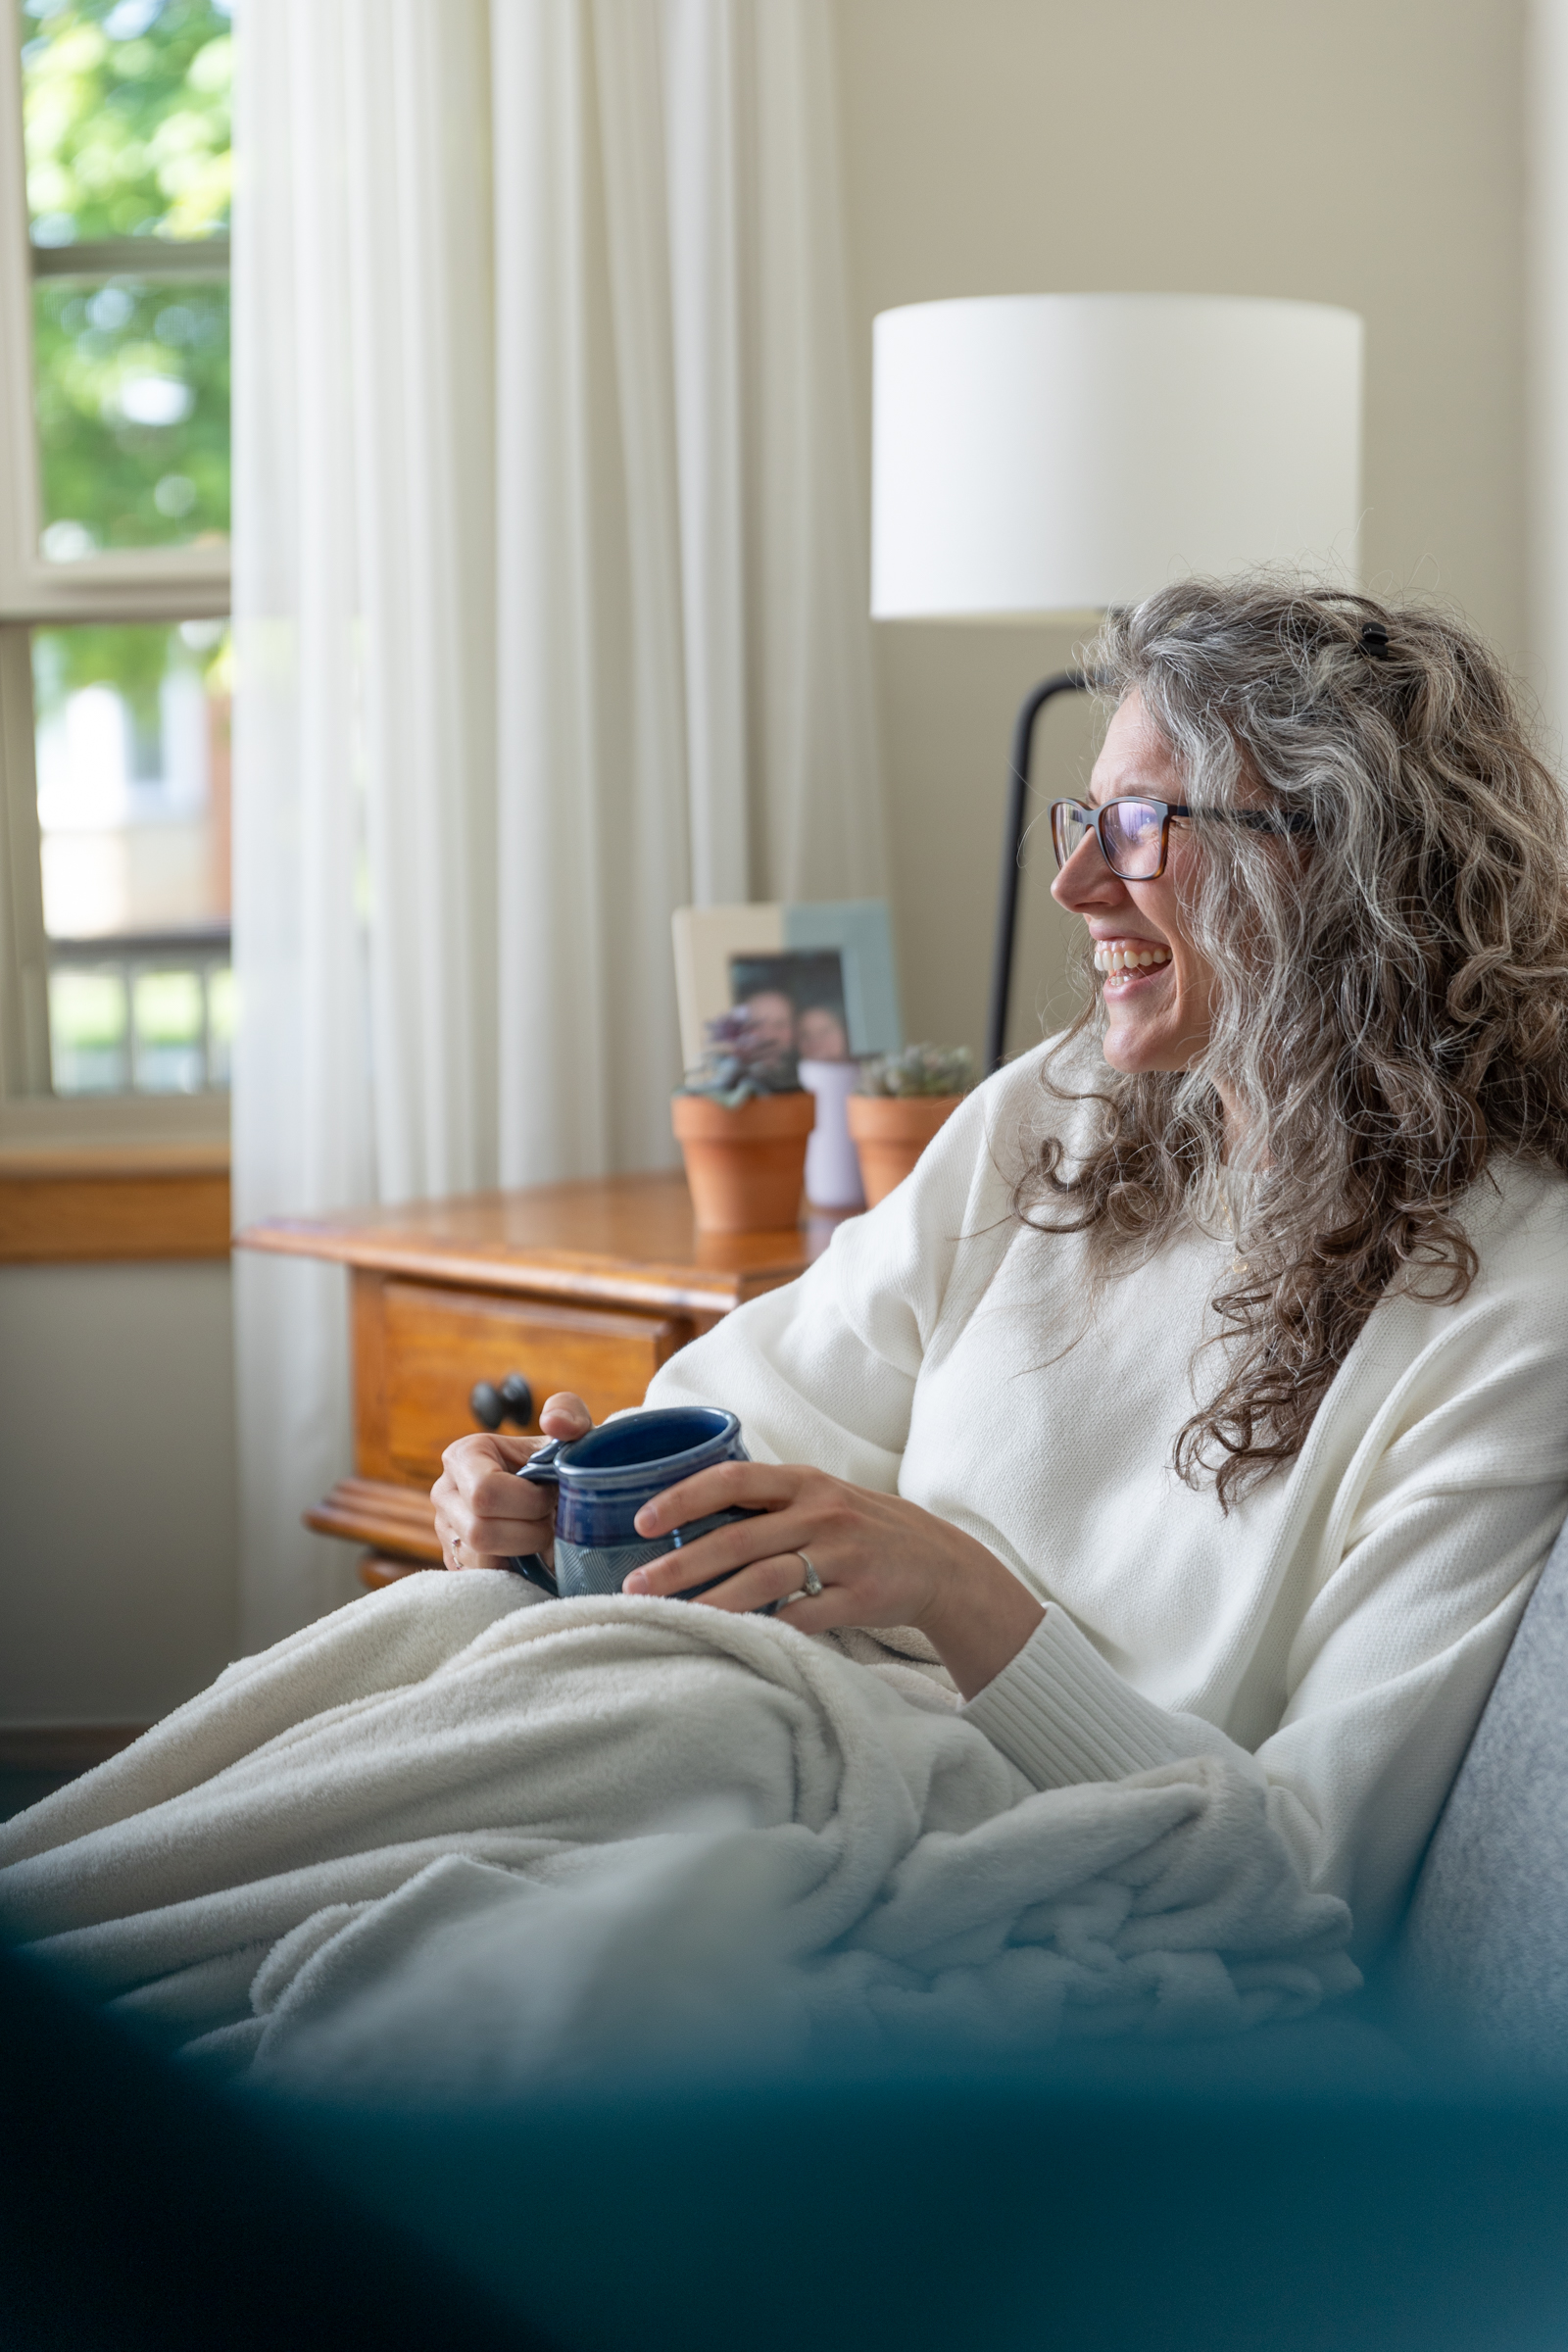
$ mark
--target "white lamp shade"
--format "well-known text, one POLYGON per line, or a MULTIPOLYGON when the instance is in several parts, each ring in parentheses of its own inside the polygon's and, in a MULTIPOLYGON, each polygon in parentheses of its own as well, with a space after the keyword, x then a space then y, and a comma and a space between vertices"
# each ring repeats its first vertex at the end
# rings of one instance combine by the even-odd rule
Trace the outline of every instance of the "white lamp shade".
POLYGON ((1130 604, 1186 573, 1224 575, 1266 563, 1297 562, 1349 583, 1357 577, 1363 322, 1345 309, 1287 301, 1154 295, 1038 295, 949 300, 887 311, 874 319, 872 616, 884 618, 1075 618, 1130 604))

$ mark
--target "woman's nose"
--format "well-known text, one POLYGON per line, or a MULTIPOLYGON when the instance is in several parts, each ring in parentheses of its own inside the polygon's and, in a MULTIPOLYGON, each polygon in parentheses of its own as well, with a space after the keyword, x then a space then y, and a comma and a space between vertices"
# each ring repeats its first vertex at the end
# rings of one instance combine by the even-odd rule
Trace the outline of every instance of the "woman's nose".
POLYGON ((1091 906, 1103 907, 1127 897, 1121 881, 1110 869, 1101 851, 1097 836, 1090 831, 1059 869, 1051 886, 1051 896, 1069 911, 1079 912, 1091 906))

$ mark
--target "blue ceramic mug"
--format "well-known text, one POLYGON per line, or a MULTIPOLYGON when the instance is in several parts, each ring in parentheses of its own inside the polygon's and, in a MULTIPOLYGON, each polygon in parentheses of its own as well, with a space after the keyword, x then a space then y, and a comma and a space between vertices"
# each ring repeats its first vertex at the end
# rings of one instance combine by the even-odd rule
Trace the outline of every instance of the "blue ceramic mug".
MULTIPOLYGON (((687 1477, 724 1461, 749 1459, 736 1415, 716 1407, 686 1406, 641 1410, 619 1416, 571 1441, 546 1441, 515 1475, 526 1480, 559 1488, 553 1572, 539 1553, 513 1559, 512 1568, 555 1597, 618 1594, 627 1574, 723 1525, 757 1513, 733 1507, 706 1516, 651 1542, 638 1536, 634 1523, 637 1511, 655 1495, 687 1477)), ((704 1592, 720 1578, 690 1589, 704 1592)))

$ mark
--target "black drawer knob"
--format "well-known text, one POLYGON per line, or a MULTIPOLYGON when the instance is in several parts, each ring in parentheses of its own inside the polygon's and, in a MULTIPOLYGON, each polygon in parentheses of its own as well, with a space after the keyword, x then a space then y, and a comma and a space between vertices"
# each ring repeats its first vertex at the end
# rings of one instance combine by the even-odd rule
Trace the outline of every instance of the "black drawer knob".
POLYGON ((508 1373, 499 1385, 486 1381, 477 1382, 470 1392, 469 1404, 474 1418, 486 1431, 497 1432, 508 1422, 524 1431, 533 1425, 535 1417, 534 1402, 529 1383, 519 1373, 508 1373))

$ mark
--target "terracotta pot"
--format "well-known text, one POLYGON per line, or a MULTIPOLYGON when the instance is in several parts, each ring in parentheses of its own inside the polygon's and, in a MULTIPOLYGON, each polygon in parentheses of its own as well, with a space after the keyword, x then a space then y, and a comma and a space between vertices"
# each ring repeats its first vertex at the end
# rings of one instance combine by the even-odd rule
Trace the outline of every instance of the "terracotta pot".
POLYGON ((847 1104, 850 1131, 857 1148, 867 1204, 876 1205, 909 1173, 927 1144, 963 1099, 959 1096, 899 1098, 853 1095, 847 1104))
POLYGON ((777 1231, 797 1226, 801 1209, 807 1143, 815 1118, 815 1098, 802 1091, 756 1098, 731 1110, 704 1096, 680 1093, 672 1097, 672 1126, 682 1148, 698 1229, 707 1233, 777 1231))

